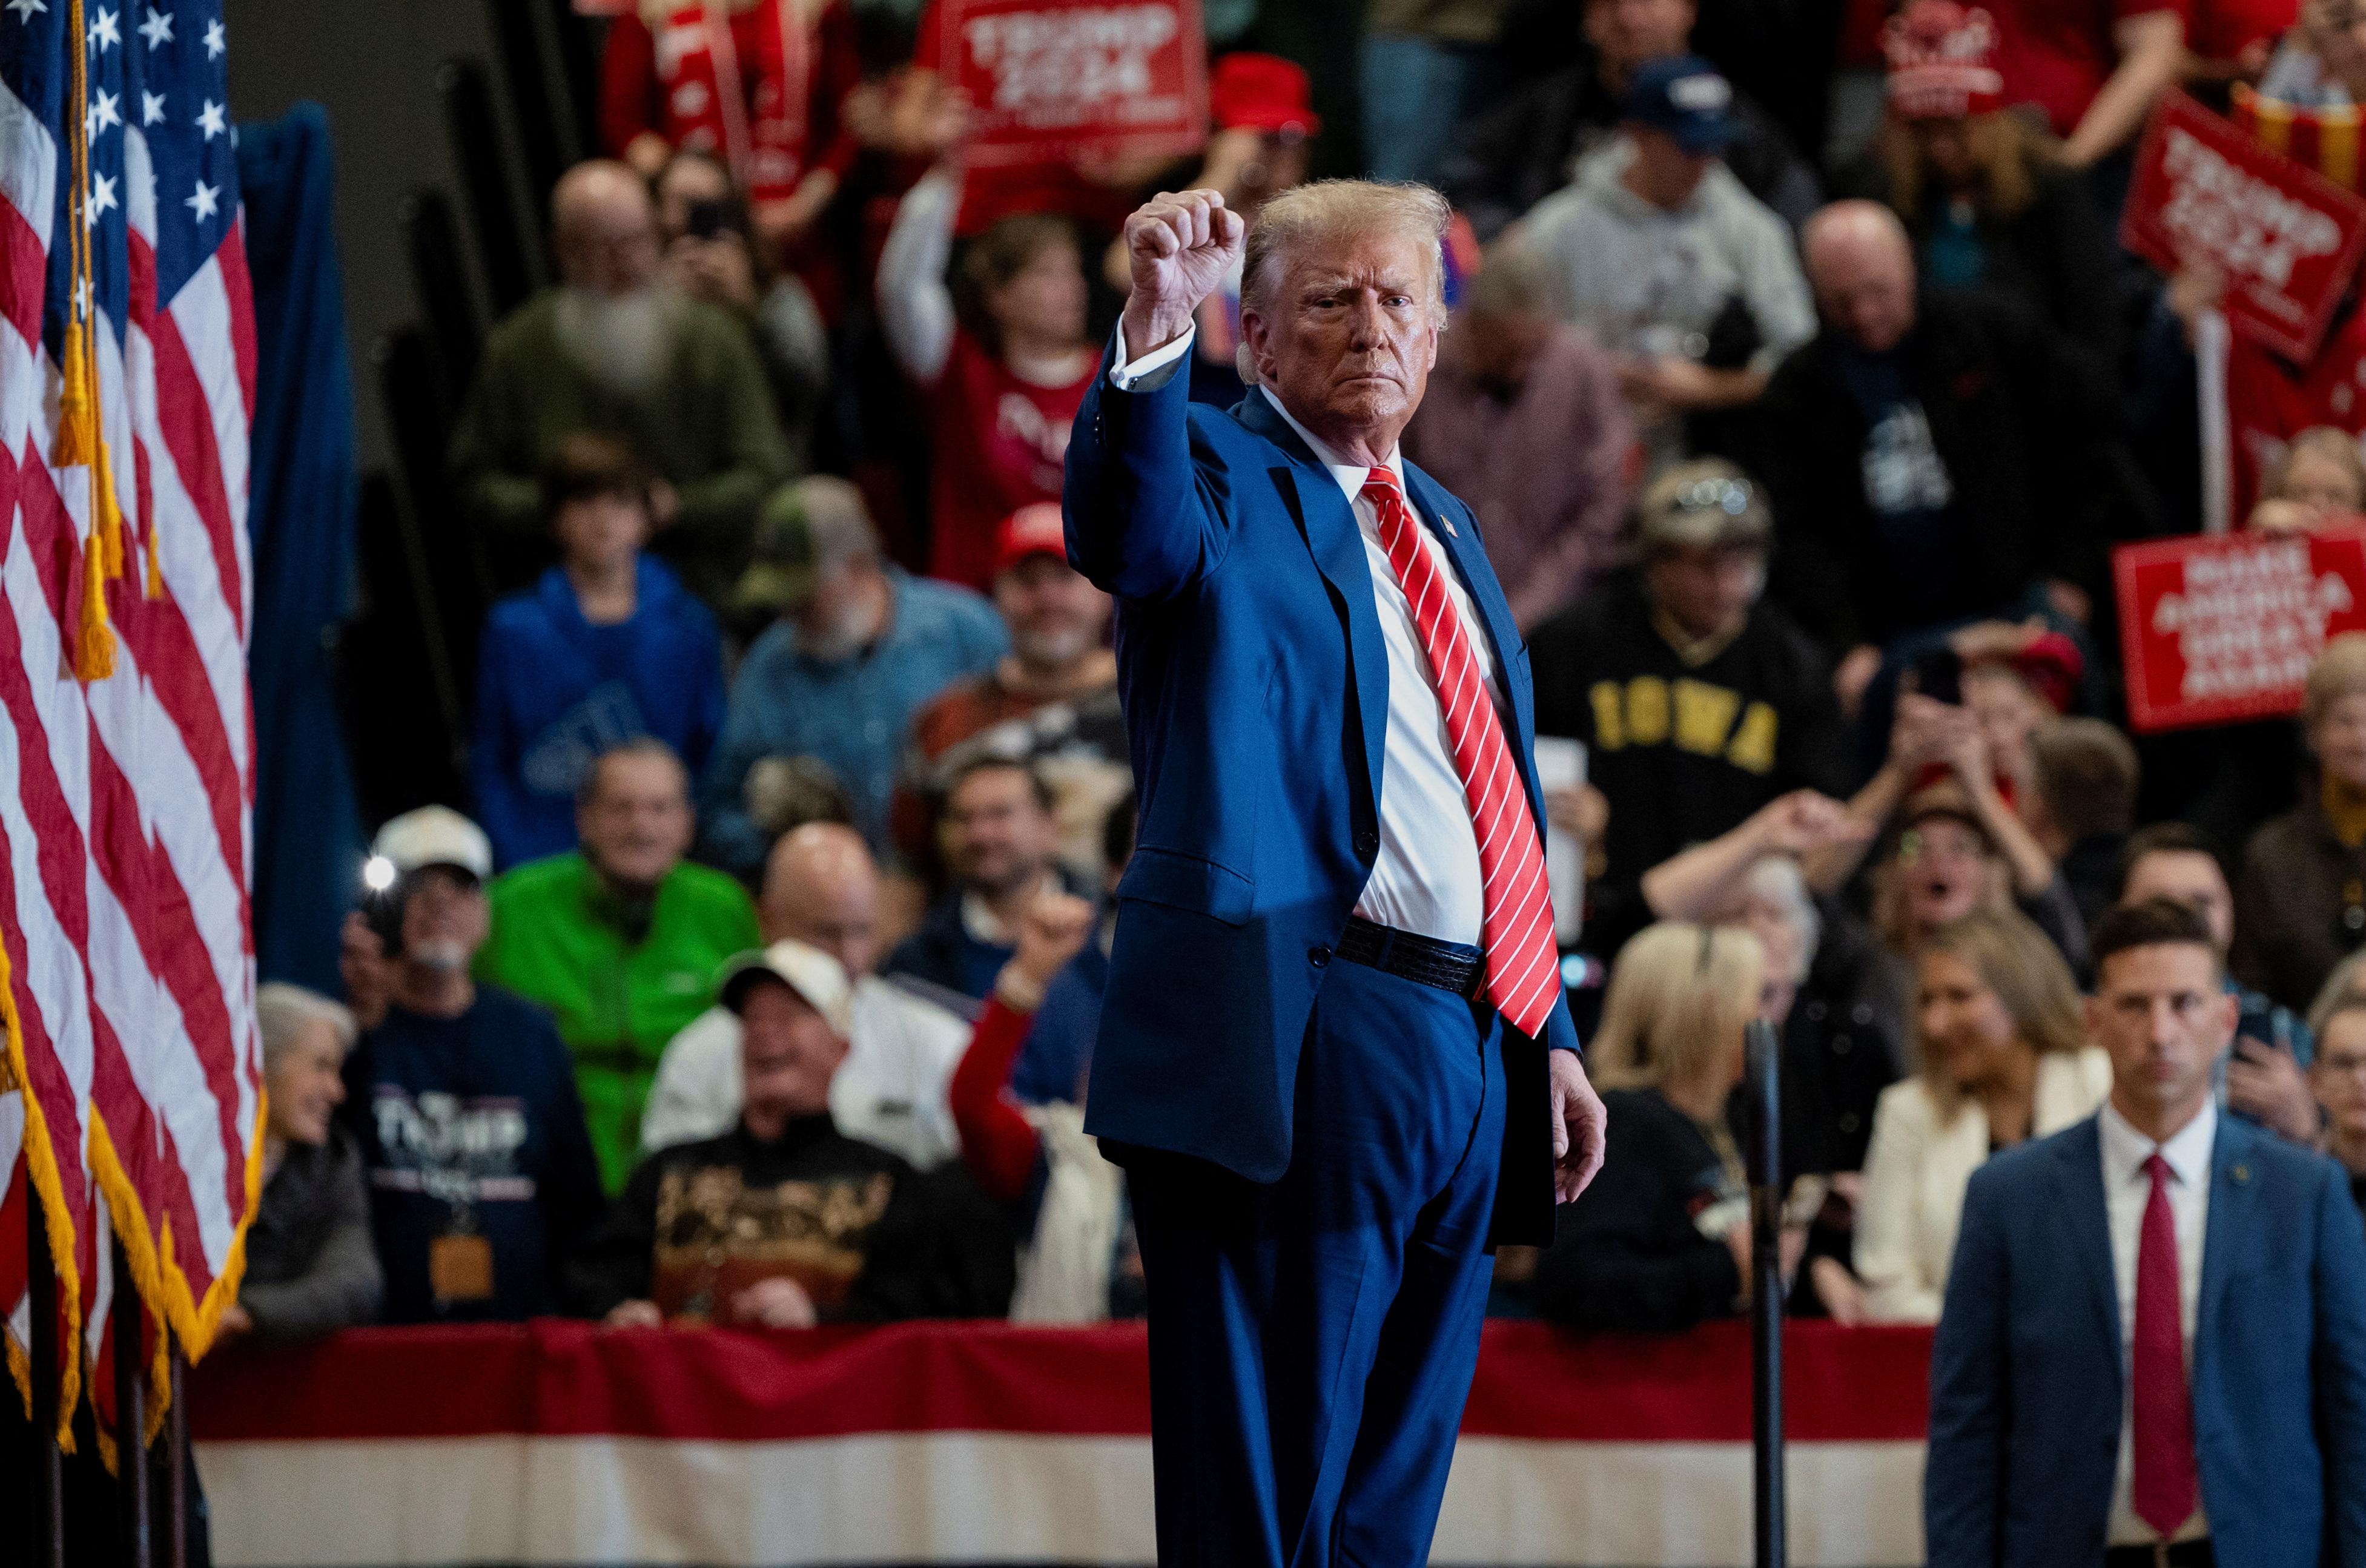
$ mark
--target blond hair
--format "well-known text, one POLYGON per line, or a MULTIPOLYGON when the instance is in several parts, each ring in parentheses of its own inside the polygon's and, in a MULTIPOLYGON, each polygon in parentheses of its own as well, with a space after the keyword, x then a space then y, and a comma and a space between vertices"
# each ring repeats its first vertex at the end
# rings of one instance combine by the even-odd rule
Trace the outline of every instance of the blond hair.
POLYGON ((1763 949, 1755 935, 1742 929, 1664 921, 1648 927, 1627 943, 1617 957, 1587 1064, 1595 1082, 1604 1088, 1654 1087, 1700 1079, 1734 1065, 1743 1048, 1742 1031, 1758 1009, 1763 964, 1763 949))
MULTIPOLYGON (((1965 131, 1976 167, 1974 206, 1981 216, 2002 224, 2019 218, 2035 200, 2040 170, 2062 168, 2059 141, 2041 127, 2016 113, 1998 112, 1971 118, 1965 131)), ((1888 178, 1888 204, 1909 221, 1919 221, 1927 192, 1921 148, 1910 126, 1892 118, 1875 138, 1874 150, 1888 178)))
MULTIPOLYGON (((2086 1043, 2082 1005, 2076 983, 2057 947, 2040 929, 2016 911, 1976 913, 1936 929, 1925 940, 1918 960, 1943 954, 1963 960, 1995 995, 2011 1019, 2017 1037, 2039 1054, 2079 1051, 2086 1043)), ((1913 1007, 1910 1026, 1912 1058, 1921 1061, 1925 1085, 1944 1110, 1951 1111, 1960 1094, 1923 1040, 1920 1005, 1913 1007)))
POLYGON ((2359 438, 2334 426, 2313 426, 2296 432, 2263 468, 2259 487, 2261 499, 2284 498, 2292 470, 2303 455, 2315 455, 2336 465, 2348 476, 2357 495, 2366 498, 2366 454, 2361 454, 2359 438))
POLYGON ((1242 308, 1268 317, 1286 259, 1312 247, 1374 229, 1390 230, 1424 245, 1430 263, 1433 310, 1440 327, 1445 323, 1443 238, 1453 215, 1446 198, 1433 188, 1420 184, 1353 180, 1324 180, 1294 187, 1268 198, 1251 225, 1245 244, 1242 308))
POLYGON ((2366 633, 2351 632, 2330 638, 2309 670, 2304 689, 2304 727, 2313 732, 2342 698, 2366 693, 2366 633))

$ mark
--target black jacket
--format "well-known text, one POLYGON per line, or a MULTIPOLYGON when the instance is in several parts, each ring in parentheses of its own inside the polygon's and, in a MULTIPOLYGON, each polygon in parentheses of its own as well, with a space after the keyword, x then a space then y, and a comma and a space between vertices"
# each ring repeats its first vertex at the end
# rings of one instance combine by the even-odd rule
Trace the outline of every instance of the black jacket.
POLYGON ((2322 806, 2313 800, 2265 823, 2249 839, 2236 895, 2236 935, 2231 968, 2240 980, 2295 1012, 2305 1013, 2334 967, 2366 941, 2366 848, 2353 849, 2342 845, 2322 806))
POLYGON ((1728 832, 1776 796, 1802 787, 1844 796, 1851 783, 1850 737, 1836 703, 1828 660, 1781 609, 1761 602, 1732 644, 1696 666, 1687 665, 1655 628, 1639 571, 1613 576, 1535 632, 1530 647, 1538 734, 1571 736, 1588 743, 1589 778, 1611 803, 1605 846, 1608 869, 1593 890, 1587 946, 1606 954, 1651 917, 1640 902, 1639 879, 1651 868, 1693 845, 1728 832))
MULTIPOLYGON (((1576 64, 1523 85, 1471 123, 1446 165, 1442 185, 1482 239, 1492 239, 1546 196, 1570 184, 1576 160, 1612 138, 1623 118, 1622 102, 1601 82, 1597 63, 1590 53, 1576 64)), ((1775 122, 1746 96, 1737 94, 1732 109, 1740 132, 1723 160, 1747 190, 1796 229, 1820 205, 1821 194, 1814 173, 1775 122)))
POLYGON ((1726 1241, 1704 1233, 1698 1216, 1714 1205, 1740 1205, 1747 1197, 1727 1172, 1711 1143, 1688 1116, 1654 1090, 1626 1090, 1605 1094, 1611 1156, 1582 1197, 1560 1210, 1557 1241, 1541 1255, 1530 1288, 1539 1316, 1577 1328, 1677 1331, 1739 1310, 1741 1279, 1726 1241))
POLYGON ((368 1201, 360 1153, 343 1126, 332 1126, 327 1142, 318 1146, 290 1145, 264 1191, 245 1241, 245 1269, 238 1294, 260 1340, 288 1340, 313 1337, 374 1319, 379 1307, 384 1281, 371 1238, 368 1201))
MULTIPOLYGON (((1990 296, 1936 291, 1921 297, 1917 323, 1902 346, 1907 391, 1921 403, 1954 494, 1944 512, 1961 567, 1948 584, 1919 584, 1920 597, 1935 602, 1932 623, 2007 611, 2035 581, 2061 577, 2106 599, 2108 543, 2142 532, 2146 517, 2116 438, 2112 389, 2034 312, 1990 296)), ((1828 328, 1778 367, 1757 413, 1754 465, 1774 499, 1777 533, 1770 592, 1835 654, 1860 644, 1885 644, 1920 626, 1899 622, 1900 585, 1891 582, 1865 488, 1864 453, 1869 427, 1845 374, 1853 349, 1828 328)))
POLYGON ((922 1317, 996 1317, 1007 1315, 1015 1280, 1015 1242, 1008 1220, 976 1188, 958 1161, 925 1176, 885 1149, 841 1135, 827 1114, 793 1121, 777 1140, 760 1141, 741 1124, 719 1137, 667 1148, 647 1159, 631 1177, 607 1224, 586 1249, 579 1271, 580 1299, 595 1317, 628 1300, 653 1299, 671 1316, 704 1318, 724 1316, 729 1295, 767 1275, 786 1274, 804 1285, 824 1320, 884 1321, 922 1317))

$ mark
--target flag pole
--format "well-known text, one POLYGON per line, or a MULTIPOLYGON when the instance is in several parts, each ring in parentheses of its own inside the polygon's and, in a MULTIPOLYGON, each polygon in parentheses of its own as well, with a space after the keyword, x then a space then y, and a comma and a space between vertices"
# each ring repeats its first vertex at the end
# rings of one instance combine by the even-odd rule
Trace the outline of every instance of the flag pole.
POLYGON ((43 1568, 64 1568, 63 1462, 59 1441, 62 1357, 58 1313, 58 1282, 47 1235, 48 1219, 38 1193, 27 1204, 30 1316, 29 1370, 32 1419, 39 1452, 36 1529, 37 1562, 43 1568))
POLYGON ((161 1568, 187 1568, 188 1477, 190 1473, 189 1439, 185 1388, 187 1358, 183 1348, 168 1324, 160 1323, 160 1331, 167 1337, 169 1348, 168 1378, 169 1402, 166 1414, 163 1449, 165 1515, 159 1560, 161 1568))
POLYGON ((110 1331, 116 1399, 115 1429, 125 1562, 141 1568, 152 1562, 150 1492, 145 1431, 147 1404, 146 1368, 141 1344, 143 1305, 131 1279, 128 1258, 118 1241, 114 1248, 114 1282, 110 1331))

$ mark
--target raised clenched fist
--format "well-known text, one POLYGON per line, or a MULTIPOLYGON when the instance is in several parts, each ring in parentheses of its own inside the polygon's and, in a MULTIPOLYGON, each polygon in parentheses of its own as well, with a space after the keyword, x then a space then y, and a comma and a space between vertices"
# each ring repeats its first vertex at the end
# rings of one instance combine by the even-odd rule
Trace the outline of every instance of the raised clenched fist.
POLYGON ((1124 230, 1132 289, 1124 313, 1125 353, 1131 361, 1178 337, 1188 328, 1198 305, 1222 284, 1242 252, 1246 224, 1216 190, 1197 189, 1179 193, 1161 192, 1129 217, 1124 230))

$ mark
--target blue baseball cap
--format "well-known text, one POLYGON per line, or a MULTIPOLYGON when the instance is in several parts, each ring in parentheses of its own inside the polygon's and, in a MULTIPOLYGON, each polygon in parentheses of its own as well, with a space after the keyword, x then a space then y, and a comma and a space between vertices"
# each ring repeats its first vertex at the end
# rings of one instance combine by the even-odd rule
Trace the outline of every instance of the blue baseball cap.
POLYGON ((1734 94, 1729 81, 1706 59, 1690 55, 1662 58, 1645 63, 1635 71, 1626 105, 1627 118, 1670 135, 1686 152, 1704 155, 1721 152, 1733 141, 1738 130, 1730 111, 1734 94))

